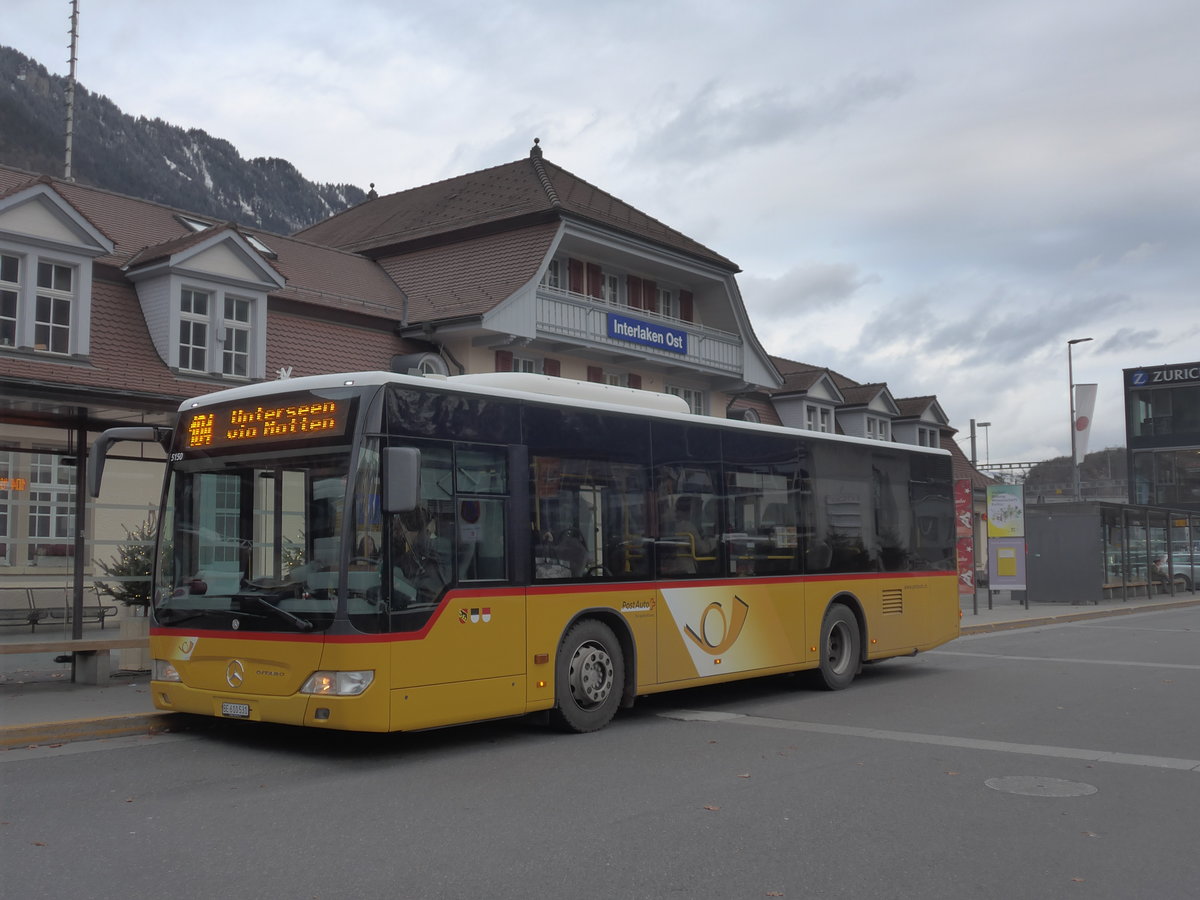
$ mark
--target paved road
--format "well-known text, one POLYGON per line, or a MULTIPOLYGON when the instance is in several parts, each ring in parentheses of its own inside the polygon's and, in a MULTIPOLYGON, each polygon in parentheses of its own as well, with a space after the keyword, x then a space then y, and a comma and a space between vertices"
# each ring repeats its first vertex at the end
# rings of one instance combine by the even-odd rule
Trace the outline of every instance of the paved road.
POLYGON ((648 698, 597 735, 559 736, 528 722, 505 722, 416 735, 356 736, 220 723, 189 733, 82 743, 1 753, 0 865, 4 897, 498 897, 713 898, 806 897, 1053 898, 1192 900, 1200 883, 1200 725, 1200 607, 966 637, 934 653, 870 667, 849 691, 832 694, 796 688, 796 678, 777 678, 648 698))

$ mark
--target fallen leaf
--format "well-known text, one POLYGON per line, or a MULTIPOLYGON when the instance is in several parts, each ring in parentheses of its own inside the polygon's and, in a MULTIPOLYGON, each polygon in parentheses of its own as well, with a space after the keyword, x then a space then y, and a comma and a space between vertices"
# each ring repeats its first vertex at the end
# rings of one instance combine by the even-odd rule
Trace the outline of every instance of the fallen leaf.
POLYGON ((129 803, 135 802, 135 798, 129 797, 130 798, 126 798, 124 802, 129 803))
POLYGON ((744 774, 740 774, 736 777, 747 779, 748 779, 752 776, 748 773, 742 773, 744 774))
POLYGON ((952 776, 957 776, 961 774, 960 772, 954 771, 946 771, 945 775, 952 776))
POLYGON ((1076 883, 1081 883, 1085 882, 1085 879, 1081 877, 1074 877, 1073 876, 1072 881, 1076 883))
POLYGON ((35 846, 37 846, 42 847, 47 846, 45 842, 35 841, 31 843, 35 846))
POLYGON ((766 896, 771 897, 781 897, 785 896, 783 892, 771 891, 766 892, 766 896))
POLYGON ((721 807, 710 805, 705 805, 703 808, 708 811, 719 811, 721 807))

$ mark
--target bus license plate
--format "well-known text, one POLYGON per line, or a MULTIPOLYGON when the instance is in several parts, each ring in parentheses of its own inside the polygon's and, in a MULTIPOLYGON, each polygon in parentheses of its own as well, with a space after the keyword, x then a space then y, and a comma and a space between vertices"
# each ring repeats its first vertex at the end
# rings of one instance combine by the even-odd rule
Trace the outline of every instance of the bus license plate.
POLYGON ((222 702, 221 709, 221 714, 226 717, 243 718, 250 718, 250 707, 248 704, 240 703, 222 702))

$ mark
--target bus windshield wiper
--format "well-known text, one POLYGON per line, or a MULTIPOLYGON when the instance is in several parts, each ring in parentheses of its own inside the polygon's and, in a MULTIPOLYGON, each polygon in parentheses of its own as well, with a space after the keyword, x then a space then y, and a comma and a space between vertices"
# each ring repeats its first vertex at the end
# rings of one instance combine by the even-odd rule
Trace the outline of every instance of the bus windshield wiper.
POLYGON ((264 596, 253 594, 236 594, 235 599, 239 600, 248 599, 252 600, 263 606, 282 617, 300 630, 305 632, 313 630, 314 626, 312 622, 286 610, 271 602, 264 596))
POLYGON ((171 613, 172 617, 169 621, 165 621, 161 624, 172 626, 208 616, 224 616, 228 617, 243 616, 258 619, 267 618, 260 614, 246 612, 227 609, 212 609, 192 610, 186 609, 176 610, 168 606, 156 609, 156 616, 160 616, 165 613, 171 613))

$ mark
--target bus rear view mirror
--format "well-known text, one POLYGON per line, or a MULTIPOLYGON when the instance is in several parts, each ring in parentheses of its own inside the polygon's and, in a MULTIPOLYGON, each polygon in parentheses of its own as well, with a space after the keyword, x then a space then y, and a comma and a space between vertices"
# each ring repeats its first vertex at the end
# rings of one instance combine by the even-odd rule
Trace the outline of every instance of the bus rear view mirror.
POLYGON ((420 471, 421 465, 420 450, 409 447, 391 447, 383 450, 382 508, 384 513, 399 513, 411 511, 418 507, 420 496, 420 471))

